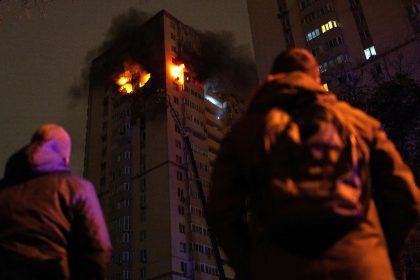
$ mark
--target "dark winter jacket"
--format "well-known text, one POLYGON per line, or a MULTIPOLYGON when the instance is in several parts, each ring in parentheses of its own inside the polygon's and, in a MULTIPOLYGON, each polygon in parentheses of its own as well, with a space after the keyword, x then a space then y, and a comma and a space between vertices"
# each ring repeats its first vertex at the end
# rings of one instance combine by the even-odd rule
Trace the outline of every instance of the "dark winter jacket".
POLYGON ((71 174, 68 168, 57 154, 53 146, 46 142, 35 150, 34 145, 30 145, 20 150, 11 157, 7 163, 4 177, 0 184, 0 279, 103 279, 106 267, 110 259, 111 245, 107 229, 94 187, 90 182, 71 174))
POLYGON ((344 102, 337 101, 334 95, 326 91, 309 76, 301 72, 276 75, 264 84, 256 93, 245 116, 235 125, 222 143, 218 158, 215 163, 208 205, 209 226, 213 228, 224 251, 236 272, 236 279, 322 279, 381 280, 394 279, 390 256, 395 257, 415 224, 419 214, 420 195, 411 172, 402 160, 394 145, 387 137, 378 121, 344 102), (323 240, 323 236, 314 236, 312 231, 300 232, 280 242, 268 232, 260 231, 258 222, 249 218, 248 200, 251 191, 262 187, 256 177, 264 167, 262 160, 263 154, 269 152, 264 150, 263 139, 267 138, 265 134, 268 123, 267 115, 269 111, 277 108, 295 108, 299 96, 308 96, 308 100, 328 99, 357 130, 364 143, 366 157, 369 163, 373 191, 365 219, 350 229, 331 235, 331 240, 323 240))

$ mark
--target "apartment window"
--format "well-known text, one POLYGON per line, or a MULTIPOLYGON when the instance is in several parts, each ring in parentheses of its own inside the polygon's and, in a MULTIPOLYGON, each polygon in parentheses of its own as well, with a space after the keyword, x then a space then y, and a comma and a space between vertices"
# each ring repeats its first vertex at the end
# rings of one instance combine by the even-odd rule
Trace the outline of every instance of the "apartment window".
POLYGON ((362 30, 359 32, 359 33, 361 40, 365 40, 370 38, 370 34, 368 30, 366 29, 362 30))
POLYGON ((180 252, 185 253, 187 251, 187 247, 185 242, 180 242, 180 252))
POLYGON ((122 254, 122 261, 125 262, 129 262, 130 260, 130 252, 128 251, 123 251, 122 254))
POLYGON ((178 197, 183 197, 183 189, 179 188, 177 190, 178 197))
POLYGON ((146 278, 146 269, 147 268, 144 267, 140 268, 139 275, 140 280, 145 280, 146 278))
POLYGON ((177 178, 177 180, 182 181, 183 180, 183 176, 182 172, 177 170, 176 174, 177 178))
POLYGON ((370 47, 365 49, 364 52, 366 60, 369 60, 372 56, 376 56, 376 50, 374 46, 372 46, 370 47))
POLYGON ((176 155, 176 161, 178 164, 182 164, 182 157, 178 155, 176 155))
POLYGON ((316 46, 315 48, 311 50, 312 54, 316 57, 317 56, 321 53, 322 49, 322 47, 320 46, 316 46))
POLYGON ((324 33, 331 29, 335 27, 338 27, 337 21, 333 20, 326 23, 327 24, 322 25, 321 29, 322 31, 322 33, 324 33))
POLYGON ((177 52, 177 48, 174 46, 172 46, 171 49, 173 52, 177 52))
POLYGON ((412 17, 414 17, 416 15, 420 14, 420 3, 416 3, 412 5, 408 8, 409 15, 412 17))
POLYGON ((314 39, 320 35, 320 33, 319 28, 316 29, 310 32, 306 35, 306 40, 309 41, 310 41, 314 39))
POLYGON ((179 232, 181 233, 185 233, 185 225, 183 224, 179 224, 179 232))
POLYGON ((337 46, 342 44, 343 42, 341 37, 339 36, 337 37, 336 37, 328 41, 328 44, 329 48, 333 48, 337 46))
POLYGON ((146 207, 146 195, 145 193, 141 193, 140 196, 140 207, 141 209, 145 209, 146 207))
POLYGON ((125 151, 123 154, 123 158, 126 159, 130 159, 131 157, 131 152, 129 151, 125 151))
POLYGON ((140 214, 140 222, 141 224, 146 222, 146 211, 141 211, 140 214))
POLYGON ((131 167, 127 166, 125 168, 124 166, 123 173, 123 174, 127 175, 131 175, 131 167))
POLYGON ((130 240, 130 234, 128 233, 122 233, 122 242, 124 243, 128 243, 130 240))
POLYGON ((175 144, 177 148, 181 148, 181 141, 179 140, 175 140, 175 144))
POLYGON ((179 104, 179 98, 175 96, 174 96, 173 100, 174 98, 174 103, 177 104, 179 104))
POLYGON ((129 277, 130 275, 128 270, 123 270, 122 275, 122 279, 125 280, 129 280, 130 278, 129 277))
POLYGON ((178 213, 183 216, 185 215, 185 208, 183 206, 179 205, 178 208, 178 213))
POLYGON ((288 31, 290 32, 285 33, 286 42, 288 47, 292 47, 294 44, 294 40, 292 32, 288 31))
POLYGON ((375 65, 371 68, 371 73, 374 78, 376 78, 380 77, 383 73, 381 65, 379 63, 375 65))
POLYGON ((130 216, 123 216, 123 230, 125 231, 129 231, 130 229, 130 216))
POLYGON ((180 265, 181 271, 181 272, 185 274, 186 272, 187 274, 187 270, 188 266, 186 262, 181 261, 180 265))
POLYGON ((170 37, 172 38, 170 39, 177 40, 176 35, 172 33, 171 33, 170 37))
POLYGON ((147 253, 146 249, 141 249, 139 253, 140 253, 140 260, 142 263, 146 263, 147 261, 147 253))
POLYGON ((139 234, 139 239, 140 241, 144 241, 146 238, 146 230, 142 230, 144 231, 140 231, 139 234))

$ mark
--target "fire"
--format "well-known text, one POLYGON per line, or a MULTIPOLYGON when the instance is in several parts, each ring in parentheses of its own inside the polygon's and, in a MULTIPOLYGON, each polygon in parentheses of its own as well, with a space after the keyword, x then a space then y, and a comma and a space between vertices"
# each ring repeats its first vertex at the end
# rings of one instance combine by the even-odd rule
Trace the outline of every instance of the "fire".
POLYGON ((140 64, 135 64, 127 62, 124 65, 124 72, 118 75, 116 79, 115 78, 115 82, 119 87, 119 92, 124 95, 133 94, 136 89, 144 86, 148 82, 151 77, 151 74, 145 70, 141 68, 140 64))
POLYGON ((184 75, 185 65, 183 64, 179 64, 181 65, 172 65, 170 69, 171 76, 181 85, 185 84, 184 83, 184 75))

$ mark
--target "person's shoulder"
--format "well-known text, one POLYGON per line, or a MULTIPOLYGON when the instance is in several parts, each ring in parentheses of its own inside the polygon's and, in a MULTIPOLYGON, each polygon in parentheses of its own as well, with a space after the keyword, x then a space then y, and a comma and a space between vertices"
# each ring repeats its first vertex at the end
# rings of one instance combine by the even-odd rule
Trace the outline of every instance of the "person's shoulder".
POLYGON ((79 176, 75 175, 70 172, 60 172, 58 173, 52 174, 50 175, 55 176, 59 178, 59 180, 65 181, 67 185, 71 187, 75 190, 81 190, 93 188, 93 184, 88 180, 79 176))
POLYGON ((377 130, 381 129, 382 126, 379 120, 378 120, 372 116, 360 109, 355 107, 344 101, 337 101, 336 105, 339 111, 344 115, 346 120, 355 126, 355 128, 365 136, 369 138, 373 137, 373 136, 377 130))
POLYGON ((355 107, 344 101, 338 101, 336 104, 337 108, 343 113, 349 116, 352 116, 354 119, 359 120, 364 122, 368 125, 375 126, 380 126, 380 122, 375 118, 364 111, 356 107, 355 107))

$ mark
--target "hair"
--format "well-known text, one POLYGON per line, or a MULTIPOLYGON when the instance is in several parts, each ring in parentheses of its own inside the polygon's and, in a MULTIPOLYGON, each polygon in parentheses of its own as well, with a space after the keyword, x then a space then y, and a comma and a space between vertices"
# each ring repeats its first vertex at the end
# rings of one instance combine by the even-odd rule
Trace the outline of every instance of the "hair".
POLYGON ((287 73, 295 71, 301 71, 311 76, 316 79, 320 77, 318 64, 315 58, 308 50, 301 48, 292 48, 280 53, 275 59, 271 69, 270 74, 287 73))

